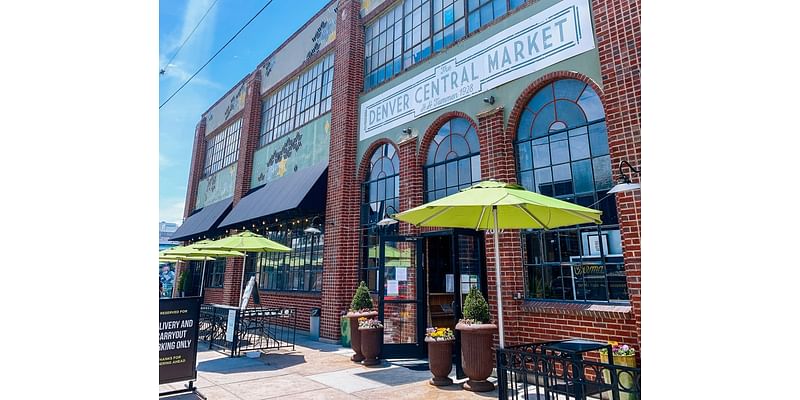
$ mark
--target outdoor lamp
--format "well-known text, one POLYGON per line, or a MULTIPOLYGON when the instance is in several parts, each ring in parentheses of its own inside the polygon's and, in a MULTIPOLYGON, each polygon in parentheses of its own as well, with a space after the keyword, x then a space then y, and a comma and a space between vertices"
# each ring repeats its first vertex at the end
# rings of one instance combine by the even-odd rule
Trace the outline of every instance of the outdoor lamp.
POLYGON ((311 220, 311 223, 309 227, 305 229, 304 230, 305 233, 310 234, 316 235, 321 233, 321 230, 315 227, 314 221, 321 217, 318 215, 311 220))
POLYGON ((621 192, 631 191, 635 190, 640 189, 641 185, 638 183, 632 183, 629 176, 624 173, 622 169, 623 165, 627 165, 630 170, 638 175, 640 174, 640 169, 634 168, 627 160, 621 160, 619 167, 619 179, 620 183, 611 188, 607 193, 610 194, 621 192))
MULTIPOLYGON (((388 213, 385 212, 385 217, 376 223, 378 227, 379 226, 386 226, 398 223, 399 221, 395 219, 388 216, 388 213)), ((392 206, 390 205, 386 207, 386 209, 390 208, 395 211, 393 214, 397 214, 397 210, 392 206)))
POLYGON ((488 97, 487 97, 483 99, 484 102, 489 104, 492 105, 495 103, 495 99, 493 95, 488 97))

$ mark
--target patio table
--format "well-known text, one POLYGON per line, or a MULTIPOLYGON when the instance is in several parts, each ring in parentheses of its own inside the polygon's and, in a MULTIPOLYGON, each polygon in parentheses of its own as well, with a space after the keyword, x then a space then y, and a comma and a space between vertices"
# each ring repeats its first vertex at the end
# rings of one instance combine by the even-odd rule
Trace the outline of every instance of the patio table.
POLYGON ((576 384, 571 385, 574 393, 570 393, 570 384, 565 385, 565 395, 573 394, 576 399, 585 399, 587 386, 584 382, 584 372, 582 367, 577 367, 583 365, 583 354, 592 351, 607 349, 609 356, 609 363, 613 365, 613 359, 612 348, 610 344, 582 339, 571 339, 543 344, 541 348, 544 350, 549 350, 557 353, 561 356, 568 359, 573 362, 573 374, 576 384))

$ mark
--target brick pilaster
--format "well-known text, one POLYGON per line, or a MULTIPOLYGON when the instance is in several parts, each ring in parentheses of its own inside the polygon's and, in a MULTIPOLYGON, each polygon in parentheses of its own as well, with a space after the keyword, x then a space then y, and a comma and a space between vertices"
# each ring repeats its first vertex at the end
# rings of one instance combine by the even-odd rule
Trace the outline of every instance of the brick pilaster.
POLYGON ((246 83, 247 86, 246 91, 242 125, 239 145, 240 145, 237 167, 237 173, 234 191, 233 203, 234 207, 238 202, 250 188, 253 164, 253 159, 254 153, 258 145, 261 114, 261 100, 260 93, 261 79, 261 74, 258 70, 253 72, 246 83))
MULTIPOLYGON (((625 1, 623 2, 592 2, 596 40, 603 83, 603 101, 605 109, 610 154, 614 176, 618 175, 618 167, 621 161, 626 160, 638 169, 641 158, 641 91, 640 68, 641 56, 640 1, 625 1)), ((636 322, 636 334, 641 347, 641 268, 640 235, 641 200, 640 192, 617 193, 616 197, 622 241, 627 282, 633 317, 636 322)), ((638 178, 625 169, 634 182, 639 182, 638 178)))
POLYGON ((190 166, 189 179, 184 210, 184 220, 188 217, 195 208, 197 196, 197 189, 201 178, 205 160, 206 144, 205 136, 206 130, 206 121, 203 117, 196 127, 194 143, 191 162, 190 166))
POLYGON ((338 6, 336 51, 332 97, 331 132, 327 194, 322 297, 321 336, 330 339, 338 339, 340 335, 339 324, 339 313, 347 308, 357 283, 359 252, 359 198, 360 188, 356 172, 356 152, 358 140, 358 122, 359 118, 358 101, 363 85, 364 42, 363 29, 360 18, 360 0, 342 0, 338 6))
MULTIPOLYGON (((493 178, 503 182, 516 183, 516 166, 513 151, 513 144, 504 133, 504 109, 500 107, 477 114, 478 127, 477 131, 481 149, 481 174, 483 179, 493 178)), ((520 235, 518 230, 509 230, 501 233, 499 242, 501 274, 501 279, 505 340, 507 346, 520 342, 519 337, 519 322, 521 301, 512 299, 515 293, 522 293, 524 289, 524 283, 520 235)), ((494 235, 487 233, 485 243, 485 255, 487 270, 488 301, 493 319, 497 323, 497 298, 496 293, 494 235)))
MULTIPOLYGON (((400 161, 399 188, 399 209, 396 211, 401 212, 418 206, 423 203, 423 175, 417 156, 417 137, 412 137, 402 141, 398 144, 400 161)), ((419 234, 420 228, 401 221, 399 228, 400 235, 412 235, 419 234)))

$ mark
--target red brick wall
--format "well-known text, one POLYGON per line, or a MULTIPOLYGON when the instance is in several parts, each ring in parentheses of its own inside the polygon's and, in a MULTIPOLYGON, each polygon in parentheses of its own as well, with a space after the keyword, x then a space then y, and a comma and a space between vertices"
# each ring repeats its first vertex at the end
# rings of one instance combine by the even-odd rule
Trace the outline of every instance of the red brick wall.
MULTIPOLYGON (((417 137, 413 137, 400 142, 399 147, 400 166, 399 183, 399 212, 407 210, 418 206, 423 203, 423 176, 416 151, 418 142, 417 137)), ((401 222, 399 228, 399 232, 404 235, 411 235, 419 233, 419 228, 405 222, 401 222)))
MULTIPOLYGON (((310 312, 311 308, 317 308, 321 307, 321 298, 319 294, 309 293, 283 293, 259 290, 259 296, 263 307, 274 307, 295 308, 297 317, 297 329, 306 331, 310 330, 309 323, 310 312)), ((251 301, 248 305, 252 305, 251 301)))
POLYGON ((191 162, 187 192, 184 213, 184 220, 195 209, 197 190, 204 166, 206 147, 205 135, 206 129, 206 121, 203 117, 198 124, 196 130, 191 162))
POLYGON ((327 194, 322 298, 321 337, 338 340, 340 334, 339 325, 339 313, 347 308, 356 287, 359 255, 359 198, 360 188, 356 171, 356 152, 358 140, 358 98, 363 86, 364 36, 359 14, 360 0, 344 0, 338 5, 336 50, 332 99, 331 132, 327 194))
POLYGON ((236 180, 234 191, 233 205, 235 206, 238 202, 250 188, 253 164, 253 159, 254 153, 258 145, 261 115, 261 99, 260 94, 261 74, 257 71, 252 73, 246 84, 247 85, 244 108, 243 121, 240 139, 240 146, 238 159, 236 180))
MULTIPOLYGON (((623 159, 638 168, 641 161, 641 90, 640 67, 641 60, 640 1, 597 1, 592 3, 597 47, 598 47, 604 91, 604 104, 608 129, 612 168, 616 168, 623 159)), ((616 198, 620 223, 627 280, 637 336, 641 337, 641 266, 640 233, 641 200, 640 191, 617 194, 616 198)), ((629 174, 634 182, 639 182, 639 178, 629 174)))

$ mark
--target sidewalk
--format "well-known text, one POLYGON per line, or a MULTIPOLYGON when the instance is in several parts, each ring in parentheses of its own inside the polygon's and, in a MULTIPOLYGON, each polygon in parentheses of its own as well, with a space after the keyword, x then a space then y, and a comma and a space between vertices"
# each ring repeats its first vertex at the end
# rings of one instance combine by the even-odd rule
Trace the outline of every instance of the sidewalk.
MULTIPOLYGON (((424 360, 385 360, 379 367, 364 367, 349 360, 353 353, 351 349, 310 340, 298 334, 296 350, 269 351, 256 360, 244 357, 232 358, 219 352, 206 350, 208 344, 200 341, 198 352, 198 378, 195 383, 199 391, 210 400, 310 399, 394 399, 484 399, 497 398, 497 390, 484 393, 473 393, 462 389, 460 384, 467 379, 456 380, 454 369, 450 376, 456 383, 446 387, 435 387, 427 383, 431 375, 424 360)), ((184 382, 159 386, 159 391, 164 392, 184 387, 184 382)), ((172 400, 193 400, 197 398, 192 393, 168 397, 172 400)))

